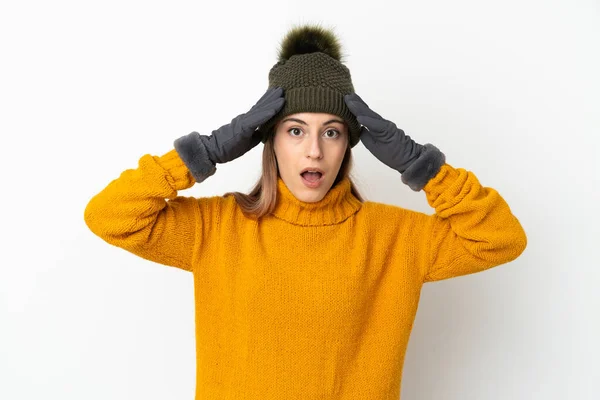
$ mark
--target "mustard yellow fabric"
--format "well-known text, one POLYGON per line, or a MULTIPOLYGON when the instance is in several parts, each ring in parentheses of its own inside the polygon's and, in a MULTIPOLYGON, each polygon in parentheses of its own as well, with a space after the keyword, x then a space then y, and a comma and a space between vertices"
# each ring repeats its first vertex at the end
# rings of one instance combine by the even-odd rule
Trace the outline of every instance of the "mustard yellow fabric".
POLYGON ((423 189, 429 204, 436 212, 432 215, 371 201, 361 202, 351 194, 348 178, 338 183, 318 203, 304 203, 296 199, 279 177, 277 209, 259 221, 244 216, 233 197, 178 197, 178 191, 192 187, 195 181, 174 149, 160 156, 142 155, 136 169, 127 169, 88 202, 83 216, 90 230, 105 241, 151 261, 191 272, 194 280, 196 336, 196 399, 220 399, 364 399, 399 399, 404 358, 423 283, 479 272, 515 260, 526 248, 527 237, 520 223, 497 190, 482 186, 473 172, 446 164, 423 189))

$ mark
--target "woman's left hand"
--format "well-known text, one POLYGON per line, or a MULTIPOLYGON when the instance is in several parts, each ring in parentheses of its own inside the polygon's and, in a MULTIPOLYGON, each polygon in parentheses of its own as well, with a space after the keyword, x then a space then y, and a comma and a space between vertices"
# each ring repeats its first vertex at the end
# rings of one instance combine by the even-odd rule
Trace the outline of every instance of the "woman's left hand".
POLYGON ((423 150, 423 146, 415 142, 392 122, 385 119, 375 112, 364 102, 360 96, 355 93, 351 93, 344 96, 345 103, 361 125, 365 125, 361 128, 360 139, 365 146, 375 157, 388 166, 398 171, 402 174, 419 156, 423 150))

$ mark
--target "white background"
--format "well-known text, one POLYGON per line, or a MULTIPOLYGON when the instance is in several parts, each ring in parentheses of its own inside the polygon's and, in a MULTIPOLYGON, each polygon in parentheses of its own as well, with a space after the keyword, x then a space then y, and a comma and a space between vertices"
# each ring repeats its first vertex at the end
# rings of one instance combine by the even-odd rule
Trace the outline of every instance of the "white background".
MULTIPOLYGON (((249 109, 267 89, 269 68, 276 62, 277 44, 291 24, 316 21, 334 29, 340 37, 356 90, 375 111, 393 121, 418 143, 433 143, 445 153, 449 164, 473 171, 483 184, 499 190, 528 234, 528 247, 518 259, 489 271, 425 285, 404 365, 402 399, 599 399, 600 330, 599 185, 597 156, 600 130, 600 6, 598 1, 507 0, 500 2, 470 1, 304 1, 204 2, 101 1, 3 2, 0 8, 0 112, 2 191, 0 294, 0 399, 193 399, 195 384, 195 342, 192 274, 150 262, 102 242, 84 224, 83 211, 90 198, 126 169, 135 168, 141 155, 167 153, 175 139, 194 130, 207 134, 249 109)), ((378 161, 361 143, 355 147, 354 179, 366 198, 433 214, 423 192, 412 192, 394 171, 378 161)), ((262 143, 238 160, 218 166, 218 174, 180 194, 206 196, 236 190, 247 192, 259 176, 262 143)))

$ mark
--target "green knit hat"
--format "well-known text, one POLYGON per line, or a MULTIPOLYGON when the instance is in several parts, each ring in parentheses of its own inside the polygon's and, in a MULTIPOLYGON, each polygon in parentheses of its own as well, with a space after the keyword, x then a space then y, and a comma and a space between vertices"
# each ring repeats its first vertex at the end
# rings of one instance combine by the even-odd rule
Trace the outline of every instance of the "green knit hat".
POLYGON ((272 67, 269 73, 269 88, 280 87, 284 89, 285 105, 277 114, 260 126, 260 130, 264 133, 262 141, 264 144, 270 136, 274 134, 273 128, 278 121, 289 115, 302 112, 322 112, 337 115, 347 123, 349 128, 349 141, 350 147, 354 147, 359 141, 361 126, 344 102, 344 95, 354 92, 350 71, 341 61, 341 45, 333 32, 318 25, 306 25, 292 28, 285 36, 280 47, 278 57, 279 61, 272 67))

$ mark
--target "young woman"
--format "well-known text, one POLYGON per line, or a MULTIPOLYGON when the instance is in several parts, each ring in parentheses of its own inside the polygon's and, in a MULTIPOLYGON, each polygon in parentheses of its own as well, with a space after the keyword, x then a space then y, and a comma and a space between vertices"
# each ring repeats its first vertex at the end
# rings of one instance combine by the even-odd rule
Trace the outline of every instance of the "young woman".
POLYGON ((405 354, 423 283, 479 272, 513 260, 523 252, 528 241, 521 225, 497 190, 482 186, 473 172, 447 164, 444 153, 431 144, 419 145, 393 123, 377 114, 354 92, 348 69, 340 62, 339 44, 331 32, 318 26, 303 26, 291 30, 284 40, 277 64, 269 71, 269 89, 248 112, 239 115, 207 136, 194 132, 174 140, 174 148, 161 156, 143 155, 137 168, 126 170, 89 201, 84 214, 88 227, 105 241, 151 261, 191 271, 194 280, 197 353, 197 399, 398 399, 405 354), (363 200, 350 178, 351 148, 361 141, 379 160, 400 173, 401 181, 415 191, 423 191, 436 214, 429 215, 395 206, 363 200), (215 175, 217 164, 233 161, 263 141, 262 175, 252 192, 199 198, 179 196, 178 192, 215 175))

